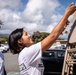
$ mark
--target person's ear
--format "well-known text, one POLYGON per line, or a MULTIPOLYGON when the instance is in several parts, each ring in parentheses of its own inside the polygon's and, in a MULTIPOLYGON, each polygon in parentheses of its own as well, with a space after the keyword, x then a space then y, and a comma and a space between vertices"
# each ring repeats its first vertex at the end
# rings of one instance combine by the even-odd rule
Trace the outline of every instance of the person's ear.
POLYGON ((21 39, 19 39, 18 42, 20 44, 22 44, 23 43, 21 39))

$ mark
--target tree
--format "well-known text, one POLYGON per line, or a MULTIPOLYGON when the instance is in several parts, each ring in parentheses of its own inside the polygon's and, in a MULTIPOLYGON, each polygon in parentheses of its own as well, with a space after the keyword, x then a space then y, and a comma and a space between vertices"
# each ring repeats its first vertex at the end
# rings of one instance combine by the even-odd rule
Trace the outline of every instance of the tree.
POLYGON ((2 24, 3 26, 3 23, 0 19, 0 29, 2 24))
POLYGON ((36 31, 38 32, 34 32, 33 36, 32 34, 32 39, 35 43, 39 42, 49 35, 49 33, 43 32, 36 31))

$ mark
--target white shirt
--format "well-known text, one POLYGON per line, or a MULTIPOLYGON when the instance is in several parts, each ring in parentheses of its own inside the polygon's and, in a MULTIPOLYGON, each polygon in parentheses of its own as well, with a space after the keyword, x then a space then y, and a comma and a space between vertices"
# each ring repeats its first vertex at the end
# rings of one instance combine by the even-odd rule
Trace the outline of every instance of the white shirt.
POLYGON ((29 47, 25 47, 19 54, 18 60, 19 62, 20 74, 23 75, 43 75, 44 69, 44 68, 43 64, 41 60, 42 56, 41 43, 41 42, 38 43, 33 45, 29 47))
POLYGON ((0 75, 4 75, 4 54, 3 56, 2 52, 0 52, 0 75))

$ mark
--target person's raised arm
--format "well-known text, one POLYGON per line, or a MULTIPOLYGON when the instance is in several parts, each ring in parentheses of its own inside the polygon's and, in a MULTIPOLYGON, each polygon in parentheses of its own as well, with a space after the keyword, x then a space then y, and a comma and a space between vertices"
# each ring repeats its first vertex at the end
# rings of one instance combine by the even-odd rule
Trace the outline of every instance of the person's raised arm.
POLYGON ((76 10, 76 6, 73 6, 73 4, 70 4, 66 9, 66 10, 63 16, 60 21, 55 27, 52 31, 49 36, 48 36, 44 39, 41 41, 42 51, 44 51, 48 49, 55 41, 63 30, 65 25, 66 25, 67 21, 69 16, 73 14, 76 10))

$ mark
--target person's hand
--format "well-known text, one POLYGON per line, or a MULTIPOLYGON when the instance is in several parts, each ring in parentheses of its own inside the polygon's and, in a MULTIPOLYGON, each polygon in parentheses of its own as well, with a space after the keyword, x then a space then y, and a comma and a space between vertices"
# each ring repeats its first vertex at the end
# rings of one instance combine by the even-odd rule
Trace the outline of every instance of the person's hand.
POLYGON ((68 19, 66 23, 64 26, 63 30, 62 30, 63 32, 68 25, 69 25, 70 21, 68 19))
POLYGON ((72 2, 66 9, 65 13, 68 17, 73 14, 76 10, 76 7, 72 2))
POLYGON ((64 24, 64 29, 69 25, 70 21, 68 19, 65 25, 64 24))

